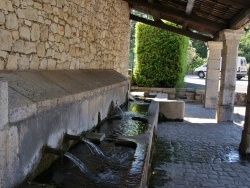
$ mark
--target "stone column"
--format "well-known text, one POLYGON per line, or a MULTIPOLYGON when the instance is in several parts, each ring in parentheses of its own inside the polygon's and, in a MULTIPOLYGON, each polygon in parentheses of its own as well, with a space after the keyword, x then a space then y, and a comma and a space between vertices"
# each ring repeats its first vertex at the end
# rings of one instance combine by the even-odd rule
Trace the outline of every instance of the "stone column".
POLYGON ((217 122, 229 121, 233 121, 234 99, 235 92, 236 78, 236 70, 237 64, 238 48, 240 37, 244 34, 244 30, 225 30, 220 33, 221 35, 221 39, 223 42, 222 56, 221 75, 220 91, 219 96, 219 100, 217 108, 217 122))
POLYGON ((0 77, 0 131, 4 129, 6 124, 8 123, 8 85, 7 81, 3 78, 0 77))
POLYGON ((8 117, 8 85, 7 81, 3 78, 0 77, 0 159, 1 157, 0 164, 0 187, 6 187, 4 182, 5 182, 6 173, 7 169, 7 158, 8 158, 7 154, 8 142, 7 143, 8 135, 7 131, 8 117))
POLYGON ((243 154, 250 154, 250 79, 249 81, 250 76, 250 72, 249 70, 248 79, 248 83, 247 96, 247 100, 245 116, 244 128, 242 132, 241 142, 239 148, 240 152, 243 154))
POLYGON ((207 43, 208 51, 208 59, 207 66, 206 83, 205 96, 205 100, 204 107, 207 108, 216 108, 218 103, 218 88, 219 84, 220 68, 221 51, 223 47, 223 43, 222 42, 210 41, 207 43))

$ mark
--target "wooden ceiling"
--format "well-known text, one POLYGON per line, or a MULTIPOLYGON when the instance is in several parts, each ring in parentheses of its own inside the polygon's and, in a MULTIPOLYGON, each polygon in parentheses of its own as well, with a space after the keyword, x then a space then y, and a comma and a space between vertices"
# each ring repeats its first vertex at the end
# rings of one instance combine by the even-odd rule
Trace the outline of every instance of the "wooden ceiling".
POLYGON ((218 33, 224 29, 232 29, 236 30, 241 28, 245 26, 249 22, 250 18, 250 0, 123 0, 130 4, 131 9, 139 11, 147 14, 153 16, 153 20, 142 18, 131 14, 130 19, 141 22, 158 27, 180 34, 193 38, 204 41, 214 40, 213 39, 218 33), (161 20, 166 20, 176 24, 176 27, 171 26, 163 23, 161 20))

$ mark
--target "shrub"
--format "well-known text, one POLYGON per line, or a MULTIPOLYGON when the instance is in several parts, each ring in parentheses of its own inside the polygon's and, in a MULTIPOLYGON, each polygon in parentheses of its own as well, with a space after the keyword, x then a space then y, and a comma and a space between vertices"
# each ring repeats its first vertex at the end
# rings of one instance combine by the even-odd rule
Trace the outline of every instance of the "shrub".
POLYGON ((183 82, 185 72, 188 43, 189 39, 185 37, 154 27, 140 23, 136 23, 136 37, 135 52, 136 56, 135 61, 135 65, 133 73, 133 78, 137 86, 152 87, 180 87, 183 82))

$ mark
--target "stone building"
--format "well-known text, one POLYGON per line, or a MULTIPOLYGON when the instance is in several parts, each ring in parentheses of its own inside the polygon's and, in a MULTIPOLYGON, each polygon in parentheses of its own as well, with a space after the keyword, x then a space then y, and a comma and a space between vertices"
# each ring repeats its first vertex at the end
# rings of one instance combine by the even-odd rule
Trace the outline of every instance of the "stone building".
MULTIPOLYGON (((206 100, 207 107, 217 107, 217 121, 231 121, 233 111, 233 100, 235 85, 235 80, 234 76, 236 71, 234 64, 237 54, 239 39, 243 32, 239 29, 249 22, 250 2, 242 0, 236 2, 225 0, 211 0, 201 1, 189 0, 183 1, 169 0, 54 0, 0 0, 0 159, 0 188, 15 187, 33 172, 41 157, 41 150, 44 145, 59 147, 62 142, 62 138, 65 133, 76 134, 92 129, 99 121, 107 117, 110 108, 116 100, 119 104, 125 103, 129 86, 129 82, 127 78, 129 42, 129 19, 139 21, 196 39, 208 42, 209 49, 206 100), (222 82, 220 90, 219 99, 217 98, 218 78, 218 68, 220 56, 222 56, 222 82), (154 21, 139 17, 130 14, 130 8, 152 15, 154 21), (163 23, 161 19, 167 20, 176 23, 178 27, 169 26, 163 23)), ((246 144, 242 144, 243 152, 249 151, 249 119, 247 118, 243 134, 246 144)), ((247 114, 249 110, 249 96, 248 94, 247 114)))
POLYGON ((0 5, 0 135, 0 188, 13 187, 25 179, 32 171, 40 159, 41 148, 45 145, 56 147, 60 146, 62 136, 66 133, 77 134, 90 129, 107 116, 110 105, 117 101, 121 104, 126 101, 129 83, 127 78, 129 38, 130 31, 129 20, 130 9, 127 3, 121 0, 15 0, 1 0, 0 5))

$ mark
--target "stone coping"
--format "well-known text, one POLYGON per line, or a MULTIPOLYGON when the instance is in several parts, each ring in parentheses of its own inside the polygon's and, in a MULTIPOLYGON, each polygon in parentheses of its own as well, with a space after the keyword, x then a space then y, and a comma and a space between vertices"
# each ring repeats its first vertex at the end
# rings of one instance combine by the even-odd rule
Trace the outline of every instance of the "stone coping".
POLYGON ((8 91, 9 95, 8 99, 9 105, 9 122, 12 123, 25 119, 36 114, 61 105, 70 103, 91 97, 97 93, 101 93, 104 91, 110 90, 120 86, 129 84, 128 78, 113 70, 88 69, 90 70, 43 70, 21 71, 0 71, 0 77, 4 77, 8 82, 8 91))

